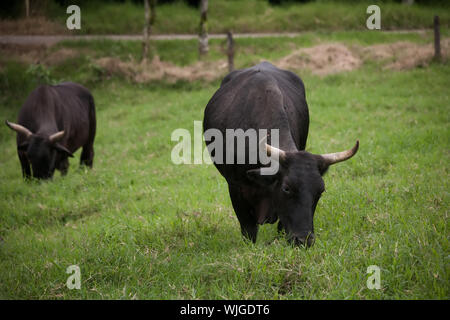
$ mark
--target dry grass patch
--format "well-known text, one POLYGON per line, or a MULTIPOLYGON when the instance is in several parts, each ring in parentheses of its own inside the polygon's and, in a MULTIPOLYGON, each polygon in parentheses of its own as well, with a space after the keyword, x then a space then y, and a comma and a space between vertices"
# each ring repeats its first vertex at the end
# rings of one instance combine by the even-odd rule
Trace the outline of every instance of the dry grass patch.
POLYGON ((324 75, 353 70, 359 68, 362 63, 361 59, 343 44, 322 44, 309 48, 304 48, 297 50, 280 60, 275 64, 281 68, 297 70, 305 69, 310 70, 313 74, 324 75))
MULTIPOLYGON (((366 60, 386 61, 385 69, 402 70, 412 69, 418 66, 427 66, 432 60, 434 56, 434 48, 433 44, 427 44, 423 45, 414 43, 401 41, 389 44, 378 44, 363 48, 360 51, 361 56, 366 60)), ((441 41, 441 53, 444 58, 449 58, 450 38, 446 38, 441 41)))
POLYGON ((221 60, 213 62, 205 61, 200 61, 188 66, 180 67, 168 62, 164 62, 160 60, 159 56, 155 56, 150 63, 142 63, 132 60, 126 62, 117 58, 109 57, 100 58, 94 62, 101 67, 108 76, 117 75, 121 75, 135 82, 140 83, 163 79, 169 82, 175 82, 179 80, 193 81, 198 80, 212 81, 225 75, 227 70, 227 65, 225 60, 221 60))

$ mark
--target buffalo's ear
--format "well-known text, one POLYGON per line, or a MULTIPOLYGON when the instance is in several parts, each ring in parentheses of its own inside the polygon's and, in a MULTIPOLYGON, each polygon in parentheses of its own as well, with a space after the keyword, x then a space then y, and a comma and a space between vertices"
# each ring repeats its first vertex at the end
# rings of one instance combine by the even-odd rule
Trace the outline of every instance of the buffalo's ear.
POLYGON ((62 153, 69 157, 73 157, 73 155, 67 148, 62 145, 58 143, 55 143, 53 146, 57 151, 62 153))
POLYGON ((17 149, 20 151, 26 151, 28 149, 29 143, 26 141, 17 146, 17 149))
POLYGON ((320 155, 316 155, 317 164, 318 168, 319 171, 322 176, 326 173, 329 167, 329 165, 320 155))
POLYGON ((262 175, 261 173, 261 169, 251 169, 246 172, 248 178, 252 181, 264 186, 269 186, 276 182, 277 178, 277 174, 271 175, 262 175))

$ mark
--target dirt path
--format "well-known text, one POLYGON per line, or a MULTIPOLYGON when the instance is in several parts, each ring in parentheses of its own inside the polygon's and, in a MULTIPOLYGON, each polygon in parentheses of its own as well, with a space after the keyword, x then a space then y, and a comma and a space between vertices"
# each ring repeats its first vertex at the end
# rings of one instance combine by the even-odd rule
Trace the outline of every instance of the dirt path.
MULTIPOLYGON (((142 41, 142 35, 63 35, 0 35, 0 43, 5 44, 20 44, 24 45, 35 44, 46 45, 50 46, 61 41, 70 40, 95 40, 104 39, 122 41, 120 40, 137 41, 142 41)), ((295 33, 248 33, 234 34, 233 38, 254 38, 277 37, 297 37, 308 32, 297 32, 295 33)), ((152 40, 186 40, 197 39, 199 35, 193 34, 170 34, 166 35, 153 35, 152 40)), ((422 30, 406 30, 380 31, 384 33, 424 33, 429 30, 420 29, 422 30)), ((221 39, 227 36, 224 34, 210 34, 209 39, 221 39)))

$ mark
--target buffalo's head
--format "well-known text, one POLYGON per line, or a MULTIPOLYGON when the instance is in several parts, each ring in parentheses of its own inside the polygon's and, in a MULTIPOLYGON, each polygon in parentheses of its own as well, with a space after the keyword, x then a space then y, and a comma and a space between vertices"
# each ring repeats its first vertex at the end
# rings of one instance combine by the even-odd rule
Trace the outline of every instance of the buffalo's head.
POLYGON ((34 134, 24 126, 6 121, 7 126, 21 135, 21 140, 18 139, 18 151, 24 154, 31 165, 33 177, 39 179, 47 179, 52 178, 59 159, 68 156, 73 157, 72 153, 65 147, 58 142, 64 137, 64 131, 60 131, 56 133, 49 135, 34 134))
POLYGON ((273 175, 261 175, 261 169, 253 169, 247 171, 247 175, 250 179, 271 189, 272 201, 272 208, 276 213, 280 221, 280 227, 284 228, 288 237, 289 241, 299 245, 312 246, 314 242, 314 228, 313 219, 316 206, 322 194, 325 190, 325 186, 322 177, 330 165, 349 159, 357 152, 359 145, 359 140, 352 149, 346 151, 328 154, 318 155, 304 151, 286 152, 265 143, 265 147, 268 155, 279 159, 280 166, 278 172, 273 175))

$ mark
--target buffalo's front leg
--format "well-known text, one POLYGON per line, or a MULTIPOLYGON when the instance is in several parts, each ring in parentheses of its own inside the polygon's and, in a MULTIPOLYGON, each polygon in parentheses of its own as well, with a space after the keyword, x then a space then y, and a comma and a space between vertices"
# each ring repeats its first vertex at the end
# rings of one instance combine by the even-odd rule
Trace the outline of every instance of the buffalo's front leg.
POLYGON ((279 221, 277 227, 277 231, 278 233, 282 233, 284 230, 284 228, 281 221, 279 221))
POLYGON ((23 177, 24 179, 28 179, 31 178, 31 170, 29 162, 25 152, 21 151, 18 151, 18 156, 21 164, 23 177))
POLYGON ((67 157, 64 158, 59 161, 57 169, 61 172, 61 175, 64 176, 67 174, 69 166, 69 162, 67 157))
POLYGON ((237 216, 240 223, 241 229, 243 236, 249 239, 255 244, 256 240, 258 229, 258 225, 256 219, 251 215, 252 207, 248 203, 242 196, 238 189, 229 185, 229 192, 232 204, 235 212, 237 216))

